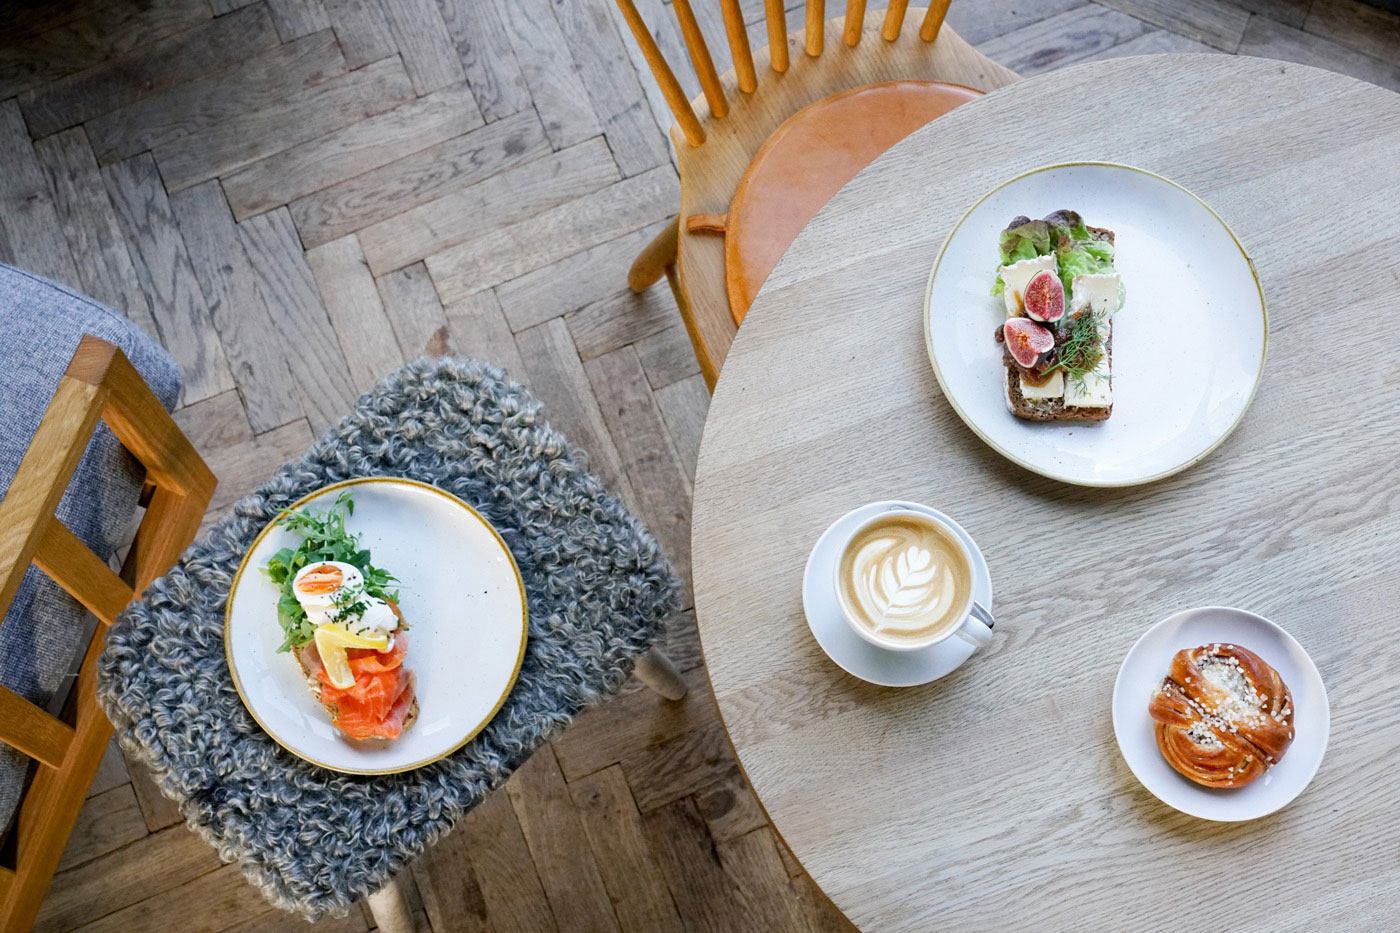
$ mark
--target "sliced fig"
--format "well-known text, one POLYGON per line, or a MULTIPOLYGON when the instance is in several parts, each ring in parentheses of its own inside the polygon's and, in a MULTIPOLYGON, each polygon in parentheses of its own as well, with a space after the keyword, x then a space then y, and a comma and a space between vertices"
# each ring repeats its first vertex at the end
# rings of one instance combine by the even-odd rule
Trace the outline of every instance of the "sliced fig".
POLYGON ((1028 369, 1034 367, 1042 355, 1055 347, 1055 337, 1049 329, 1026 318, 1017 317, 1008 319, 1003 326, 1004 340, 1013 358, 1019 364, 1028 369))
POLYGON ((1027 315, 1036 321, 1047 322, 1056 322, 1063 316, 1065 309, 1065 294, 1063 285, 1059 277, 1051 271, 1043 271, 1034 276, 1026 286, 1023 297, 1024 307, 1027 315))

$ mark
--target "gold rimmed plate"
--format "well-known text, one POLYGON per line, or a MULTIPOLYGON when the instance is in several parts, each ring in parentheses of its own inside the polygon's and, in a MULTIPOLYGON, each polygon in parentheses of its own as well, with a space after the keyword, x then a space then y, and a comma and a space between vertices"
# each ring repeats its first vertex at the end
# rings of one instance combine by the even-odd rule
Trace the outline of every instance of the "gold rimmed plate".
POLYGON ((946 399, 974 432, 998 453, 1032 471, 1064 482, 1089 486, 1127 486, 1161 479, 1199 462, 1219 446, 1243 418, 1262 375, 1268 328, 1263 294, 1249 256, 1223 219, 1199 198, 1176 183, 1140 168, 1104 162, 1078 162, 1041 167, 1006 181, 976 201, 950 232, 931 270, 925 301, 925 336, 930 360, 946 399), (1113 320, 1113 415, 1104 422, 1038 423, 1015 419, 1005 405, 1002 351, 992 335, 1005 316, 1001 298, 990 294, 997 270, 999 233, 1017 215, 1041 217, 1060 209, 1077 210, 1089 225, 1110 228, 1116 235, 1115 265, 1126 287, 1126 302, 1113 320))
POLYGON ((329 485, 299 500, 292 508, 325 511, 346 491, 353 495, 354 509, 345 526, 371 551, 373 562, 399 578, 400 607, 409 626, 406 665, 414 672, 420 710, 416 721, 395 741, 352 742, 342 737, 309 689, 299 663, 290 652, 278 652, 284 636, 277 615, 278 588, 261 572, 270 557, 283 547, 296 547, 302 539, 275 521, 258 534, 235 574, 226 609, 225 643, 229 669, 242 700, 262 728, 283 747, 307 761, 332 770, 356 774, 387 774, 410 770, 437 761, 465 744, 491 721, 511 691, 523 659, 528 627, 528 609, 520 572, 506 544, 488 521, 467 504, 430 484, 377 476, 329 485))

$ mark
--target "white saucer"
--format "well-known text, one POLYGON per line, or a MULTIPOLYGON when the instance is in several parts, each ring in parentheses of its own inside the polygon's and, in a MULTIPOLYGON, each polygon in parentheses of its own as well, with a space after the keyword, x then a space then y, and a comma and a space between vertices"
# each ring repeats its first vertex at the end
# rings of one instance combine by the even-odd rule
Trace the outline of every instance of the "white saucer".
POLYGON ((1227 607, 1204 607, 1178 612, 1150 628, 1129 651, 1120 668, 1113 694, 1113 724, 1119 747, 1132 772, 1151 793, 1175 809, 1203 819, 1231 822, 1259 818, 1286 806, 1304 790, 1318 770, 1328 743, 1330 716, 1325 688, 1316 666, 1301 645, 1281 627, 1254 613, 1227 607), (1148 712, 1149 698, 1166 673, 1175 652, 1214 642, 1235 643, 1257 654, 1280 674, 1293 697, 1295 739, 1281 760, 1252 783, 1236 789, 1205 788, 1180 775, 1167 764, 1156 744, 1154 723, 1148 712))
POLYGON ((992 585, 987 563, 971 536, 949 517, 927 506, 907 501, 885 501, 866 505, 847 513, 833 523, 816 542, 807 561, 803 582, 804 611, 813 636, 830 659, 849 674, 873 684, 895 687, 922 685, 943 677, 966 661, 975 649, 962 638, 951 637, 927 648, 911 651, 896 651, 881 649, 863 640, 851 630, 836 599, 833 582, 842 540, 861 523, 879 512, 900 509, 922 512, 943 522, 953 529, 972 555, 973 571, 973 599, 988 609, 992 609, 992 585))

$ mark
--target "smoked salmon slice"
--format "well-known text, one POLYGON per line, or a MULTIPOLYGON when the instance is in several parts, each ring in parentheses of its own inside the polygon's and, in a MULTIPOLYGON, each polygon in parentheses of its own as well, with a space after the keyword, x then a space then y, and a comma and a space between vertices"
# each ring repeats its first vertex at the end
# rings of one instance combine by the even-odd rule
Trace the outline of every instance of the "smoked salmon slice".
POLYGON ((332 685, 314 645, 309 645, 302 656, 308 673, 320 684, 320 702, 330 713, 335 726, 349 737, 357 739, 395 739, 402 733, 406 719, 412 710, 415 696, 413 675, 402 668, 407 648, 407 635, 401 629, 394 634, 394 642, 389 651, 379 652, 367 649, 352 649, 347 652, 349 664, 355 675, 354 686, 342 690, 332 685))

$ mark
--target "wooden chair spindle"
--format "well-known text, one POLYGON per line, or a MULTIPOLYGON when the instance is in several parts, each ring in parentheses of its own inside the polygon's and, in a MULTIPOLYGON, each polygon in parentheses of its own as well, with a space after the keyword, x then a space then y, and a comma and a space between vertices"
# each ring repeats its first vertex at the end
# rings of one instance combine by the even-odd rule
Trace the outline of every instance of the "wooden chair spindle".
POLYGON ((882 37, 885 41, 894 42, 900 35, 908 4, 908 0, 890 0, 886 13, 882 31, 882 37))
POLYGON ((770 50, 770 63, 774 71, 781 73, 786 71, 789 66, 787 39, 786 12, 782 0, 765 0, 765 14, 770 50))
POLYGON ((695 16, 689 0, 673 0, 672 6, 675 12, 696 74, 699 80, 713 117, 722 118, 728 114, 728 105, 710 52, 695 16))
POLYGON ((690 146, 697 147, 705 142, 705 133, 674 73, 670 68, 632 0, 615 0, 656 80, 666 101, 690 146))
POLYGON ((825 24, 825 0, 806 0, 805 9, 806 14, 805 23, 805 50, 807 55, 811 57, 819 57, 823 50, 823 44, 825 24))
POLYGON ((722 10, 732 58, 734 62, 738 87, 743 93, 751 93, 757 88, 757 75, 742 11, 738 0, 721 0, 722 10))
POLYGON ((921 39, 926 42, 935 42, 940 31, 950 4, 950 0, 930 0, 930 2, 921 25, 919 34, 921 39))
POLYGON ((843 37, 844 44, 853 48, 858 44, 863 33, 863 29, 866 0, 847 0, 846 14, 844 22, 843 37))

